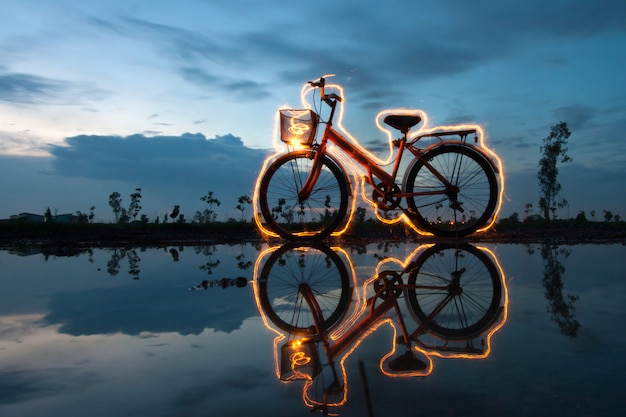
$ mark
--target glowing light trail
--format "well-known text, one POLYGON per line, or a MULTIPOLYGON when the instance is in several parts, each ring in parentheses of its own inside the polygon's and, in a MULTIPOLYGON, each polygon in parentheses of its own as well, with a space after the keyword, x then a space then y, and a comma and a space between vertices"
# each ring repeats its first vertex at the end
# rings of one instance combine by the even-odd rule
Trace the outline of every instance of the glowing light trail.
MULTIPOLYGON (((325 88, 337 92, 343 99, 334 122, 334 128, 356 147, 367 157, 380 166, 388 166, 395 160, 394 143, 394 131, 385 126, 382 120, 388 115, 407 115, 421 117, 421 126, 410 134, 409 141, 421 136, 441 139, 446 132, 475 131, 478 145, 474 147, 490 161, 494 167, 499 181, 499 187, 496 208, 489 222, 476 232, 488 231, 495 223, 502 207, 505 185, 505 181, 502 160, 486 143, 486 133, 479 124, 466 124, 430 127, 428 115, 423 110, 398 108, 383 110, 376 115, 375 122, 378 129, 386 135, 388 144, 388 156, 384 159, 364 148, 354 136, 344 128, 343 123, 345 100, 345 93, 343 87, 337 84, 326 84, 325 88)), ((329 142, 327 149, 329 154, 336 160, 347 175, 351 192, 351 200, 347 218, 341 227, 332 233, 332 236, 339 236, 347 231, 351 223, 357 204, 358 194, 355 190, 360 189, 361 200, 373 208, 376 218, 386 224, 394 224, 402 221, 419 235, 432 235, 432 233, 422 230, 403 212, 390 219, 384 217, 380 214, 376 203, 369 197, 365 187, 368 183, 366 173, 362 166, 356 163, 338 147, 329 142)), ((279 237, 278 234, 264 226, 258 205, 260 180, 270 163, 285 152, 285 145, 294 149, 305 149, 311 145, 303 140, 281 141, 279 112, 289 110, 284 105, 275 116, 273 146, 276 152, 266 158, 256 182, 253 195, 254 219, 260 231, 265 235, 271 237, 279 237)), ((300 94, 301 106, 305 109, 298 112, 313 111, 309 98, 316 89, 307 83, 304 83, 300 94)), ((310 130, 308 125, 294 122, 292 118, 289 131, 300 137, 310 130)), ((446 139, 445 143, 464 143, 463 141, 446 139)), ((301 234, 307 237, 307 232, 301 234)))

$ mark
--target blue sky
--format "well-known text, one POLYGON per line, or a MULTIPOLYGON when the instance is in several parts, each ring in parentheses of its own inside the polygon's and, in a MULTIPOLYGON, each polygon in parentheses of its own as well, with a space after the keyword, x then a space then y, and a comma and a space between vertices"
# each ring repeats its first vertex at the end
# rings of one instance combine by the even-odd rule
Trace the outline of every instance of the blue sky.
POLYGON ((620 212, 626 204, 625 188, 621 179, 626 161, 626 141, 622 139, 626 121, 626 3, 617 0, 583 1, 416 1, 412 0, 295 2, 266 0, 100 1, 4 0, 0 6, 0 171, 0 184, 5 194, 0 209, 0 218, 24 211, 42 213, 47 205, 61 213, 96 207, 96 218, 111 219, 107 195, 116 190, 125 197, 139 187, 143 190, 145 213, 154 218, 178 203, 189 218, 204 204, 198 199, 211 189, 221 200, 224 219, 234 214, 237 196, 252 193, 255 177, 272 142, 274 113, 282 104, 298 105, 301 83, 331 72, 346 91, 345 127, 364 144, 380 144, 385 138, 374 126, 374 116, 381 110, 395 107, 418 108, 428 112, 432 125, 479 122, 488 132, 488 145, 502 157, 508 181, 503 215, 522 211, 526 203, 537 205, 538 189, 535 175, 541 142, 555 123, 565 121, 571 129, 569 152, 574 162, 561 169, 562 196, 570 202, 570 216, 581 210, 620 212))

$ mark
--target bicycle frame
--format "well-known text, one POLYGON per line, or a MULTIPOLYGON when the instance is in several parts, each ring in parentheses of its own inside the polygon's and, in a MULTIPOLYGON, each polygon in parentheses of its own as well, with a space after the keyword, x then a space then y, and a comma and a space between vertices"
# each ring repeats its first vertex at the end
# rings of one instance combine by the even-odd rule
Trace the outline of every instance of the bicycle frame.
MULTIPOLYGON (((330 140, 366 169, 368 174, 367 181, 381 196, 385 196, 385 192, 374 182, 374 176, 379 179, 386 189, 391 190, 397 185, 396 180, 404 151, 408 150, 428 168, 441 182, 445 188, 433 191, 408 193, 391 191, 393 196, 400 198, 429 195, 446 194, 457 188, 438 172, 423 156, 421 150, 407 143, 406 135, 397 142, 399 147, 398 154, 395 160, 392 174, 390 174, 373 161, 360 149, 350 142, 332 127, 332 116, 334 112, 334 106, 324 131, 322 139, 316 150, 313 167, 297 197, 304 200, 309 197, 319 177, 321 166, 320 161, 327 152, 327 142, 330 140)), ((471 131, 461 131, 459 132, 444 132, 448 135, 473 133, 471 131)))
MULTIPOLYGON (((388 135, 390 156, 384 161, 357 142, 341 125, 342 114, 333 126, 333 120, 341 95, 324 93, 324 79, 308 83, 320 91, 324 117, 320 122, 319 108, 312 109, 305 97, 312 89, 304 87, 301 94, 304 110, 280 110, 280 141, 288 146, 287 153, 268 159, 258 178, 255 193, 255 220, 264 233, 290 240, 322 239, 340 235, 348 229, 359 196, 374 209, 375 216, 384 223, 391 224, 402 221, 419 233, 444 237, 461 237, 486 230, 494 224, 501 204, 502 192, 503 177, 498 156, 483 145, 484 131, 477 125, 463 125, 428 128, 428 116, 421 110, 389 110, 377 113, 376 120, 377 127, 388 135), (393 138, 391 129, 381 127, 383 122, 402 134, 393 138), (467 139, 471 134, 480 145, 474 145, 467 139), (408 134, 421 121, 421 127, 408 134), (318 131, 319 122, 327 125, 318 131)), ((341 86, 331 85, 342 94, 341 86)))

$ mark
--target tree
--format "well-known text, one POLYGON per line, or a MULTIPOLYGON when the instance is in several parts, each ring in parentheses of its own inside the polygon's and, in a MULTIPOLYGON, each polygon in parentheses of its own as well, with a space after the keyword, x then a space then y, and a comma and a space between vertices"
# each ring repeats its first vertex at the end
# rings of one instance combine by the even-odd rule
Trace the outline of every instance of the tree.
POLYGON ((142 208, 140 204, 141 197, 141 188, 136 188, 135 193, 131 194, 130 196, 131 200, 128 211, 129 216, 132 216, 133 219, 135 219, 139 212, 142 208))
POLYGON ((208 204, 209 208, 204 210, 204 217, 208 223, 212 223, 216 220, 217 214, 214 209, 214 207, 220 206, 221 202, 215 197, 213 192, 209 191, 206 195, 200 198, 200 199, 208 204))
POLYGON ((544 264, 543 281, 546 299, 549 303, 548 310, 550 313, 553 321, 557 323, 562 333, 572 338, 576 337, 580 324, 576 318, 574 303, 580 298, 576 295, 566 294, 563 293, 564 284, 562 279, 566 269, 560 261, 561 256, 568 258, 571 250, 557 247, 558 245, 546 243, 541 245, 541 255, 544 264))
POLYGON ((557 208, 564 207, 567 203, 565 199, 558 200, 558 195, 561 190, 561 185, 558 181, 558 172, 557 162, 564 163, 573 161, 567 154, 567 139, 572 135, 565 122, 561 122, 552 127, 549 135, 543 139, 543 144, 541 147, 542 157, 539 162, 539 169, 537 175, 541 189, 541 196, 539 200, 539 208, 543 211, 544 219, 549 221, 553 218, 557 208))
POLYGON ((169 215, 172 219, 174 219, 179 215, 180 211, 180 207, 179 205, 175 205, 172 211, 169 215))
POLYGON ((109 197, 109 205, 112 209, 117 223, 126 223, 129 221, 130 217, 127 210, 121 206, 122 201, 121 196, 118 192, 113 192, 109 197))
POLYGON ((49 223, 53 222, 53 217, 50 208, 51 207, 47 207, 45 211, 44 218, 44 222, 49 223))
POLYGON ((244 220, 244 216, 245 204, 250 204, 252 203, 252 199, 248 196, 247 195, 243 195, 238 198, 238 203, 239 203, 236 207, 240 212, 241 210, 241 221, 242 223, 246 220, 244 220))
POLYGON ((121 211, 122 211, 121 203, 122 201, 121 196, 118 192, 114 192, 110 194, 109 199, 109 206, 112 207, 113 212, 117 223, 118 221, 119 223, 120 215, 121 211))
POLYGON ((520 222, 519 218, 519 214, 518 212, 514 212, 505 220, 507 220, 512 223, 518 223, 520 222))
POLYGON ((525 211, 524 209, 525 214, 525 218, 529 218, 533 211, 533 207, 532 203, 527 203, 525 206, 525 211))
POLYGON ((367 209, 363 207, 360 206, 356 208, 355 216, 355 220, 357 224, 361 224, 365 222, 366 215, 367 213, 367 209))

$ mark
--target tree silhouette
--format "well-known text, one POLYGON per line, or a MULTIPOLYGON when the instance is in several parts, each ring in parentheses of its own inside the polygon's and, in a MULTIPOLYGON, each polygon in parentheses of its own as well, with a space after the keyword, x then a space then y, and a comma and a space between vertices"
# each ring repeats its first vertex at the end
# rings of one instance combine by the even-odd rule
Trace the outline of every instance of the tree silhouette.
POLYGON ((133 219, 136 219, 136 217, 139 213, 139 212, 142 208, 140 204, 141 197, 141 188, 136 188, 135 192, 134 193, 130 195, 131 200, 128 211, 130 217, 131 215, 133 219))
POLYGON ((128 215, 128 211, 121 206, 122 201, 121 196, 118 192, 112 192, 109 197, 109 205, 112 209, 117 223, 126 223, 130 220, 130 216, 128 215))
POLYGON ((541 196, 539 200, 539 208, 543 211, 544 219, 548 221, 553 218, 557 208, 563 207, 567 205, 566 199, 557 200, 557 196, 561 190, 561 184, 557 181, 558 173, 557 162, 566 163, 572 160, 567 154, 567 140, 571 134, 565 122, 561 122, 551 128, 550 134, 544 139, 541 147, 542 157, 539 162, 539 169, 537 175, 541 189, 541 196))
POLYGON ((179 205, 175 205, 172 211, 169 215, 172 219, 174 219, 179 215, 180 211, 180 207, 179 205))
POLYGON ((562 333, 572 338, 576 337, 580 324, 576 319, 574 303, 578 300, 578 296, 571 295, 563 295, 563 289, 564 285, 562 279, 565 269, 559 258, 561 256, 568 257, 570 253, 568 249, 558 247, 557 245, 546 243, 541 246, 541 255, 544 264, 543 281, 545 292, 545 296, 549 303, 548 310, 550 312, 552 320, 557 323, 562 333))
POLYGON ((44 215, 44 222, 49 223, 53 222, 53 217, 50 208, 51 207, 47 207, 45 212, 44 215))
POLYGON ((240 212, 241 210, 241 221, 242 223, 246 220, 244 220, 244 216, 245 204, 250 204, 252 203, 252 199, 248 196, 247 195, 243 195, 238 198, 238 203, 239 203, 236 207, 240 212))
POLYGON ((206 195, 201 197, 200 199, 208 204, 209 208, 204 210, 202 218, 205 222, 211 223, 215 221, 217 217, 217 213, 214 209, 214 207, 220 206, 221 202, 215 197, 213 191, 209 191, 206 195))

